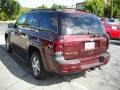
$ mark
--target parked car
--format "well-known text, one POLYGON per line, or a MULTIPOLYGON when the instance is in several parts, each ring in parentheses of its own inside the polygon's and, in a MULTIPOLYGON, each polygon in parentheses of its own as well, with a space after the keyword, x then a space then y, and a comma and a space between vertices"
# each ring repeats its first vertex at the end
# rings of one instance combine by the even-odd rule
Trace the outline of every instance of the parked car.
POLYGON ((6 47, 6 49, 9 53, 10 51, 14 52, 29 62, 31 62, 31 65, 34 77, 38 79, 43 79, 47 76, 48 72, 54 72, 61 75, 74 73, 84 71, 86 70, 95 68, 100 67, 105 64, 110 60, 110 55, 107 51, 109 44, 109 40, 105 31, 101 23, 95 15, 86 12, 78 11, 73 11, 65 10, 67 11, 45 10, 34 10, 36 11, 31 11, 20 16, 15 24, 9 24, 8 27, 9 31, 5 33, 6 47))
POLYGON ((112 39, 120 39, 120 25, 116 24, 118 25, 112 24, 106 24, 105 27, 107 33, 109 38, 112 39))
POLYGON ((101 19, 100 19, 103 25, 108 24, 106 23, 110 20, 107 18, 102 17, 101 19))
POLYGON ((111 24, 115 25, 120 24, 120 21, 117 19, 109 19, 107 23, 110 24, 111 24))

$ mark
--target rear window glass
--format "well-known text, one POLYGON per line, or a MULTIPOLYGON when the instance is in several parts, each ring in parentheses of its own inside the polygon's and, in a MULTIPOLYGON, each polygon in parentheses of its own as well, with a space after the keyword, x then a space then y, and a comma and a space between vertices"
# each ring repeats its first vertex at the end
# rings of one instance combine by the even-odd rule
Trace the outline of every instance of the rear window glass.
POLYGON ((101 23, 96 16, 91 15, 87 15, 73 14, 63 14, 62 17, 62 21, 61 19, 62 23, 62 29, 64 34, 66 35, 77 34, 77 35, 82 34, 101 34, 105 33, 105 31, 101 23))

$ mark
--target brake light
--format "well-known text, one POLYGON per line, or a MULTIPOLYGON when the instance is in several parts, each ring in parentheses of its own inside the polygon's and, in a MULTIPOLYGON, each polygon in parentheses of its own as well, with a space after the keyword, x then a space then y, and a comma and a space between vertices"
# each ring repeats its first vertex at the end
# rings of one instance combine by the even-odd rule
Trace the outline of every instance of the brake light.
POLYGON ((107 36, 107 42, 106 49, 110 48, 109 47, 109 38, 107 36))
POLYGON ((109 37, 105 34, 102 35, 107 39, 106 42, 107 40, 106 45, 106 49, 110 48, 109 47, 109 37))
POLYGON ((54 52, 59 52, 63 51, 63 38, 62 37, 58 37, 54 44, 54 52))

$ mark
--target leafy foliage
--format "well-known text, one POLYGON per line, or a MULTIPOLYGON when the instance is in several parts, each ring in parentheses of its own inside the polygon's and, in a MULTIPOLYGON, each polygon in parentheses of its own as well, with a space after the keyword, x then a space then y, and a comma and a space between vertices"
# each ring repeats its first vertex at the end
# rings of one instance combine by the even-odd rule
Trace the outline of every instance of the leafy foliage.
POLYGON ((93 13, 99 16, 103 16, 104 12, 104 8, 105 4, 104 5, 104 0, 86 0, 85 5, 85 9, 92 13, 93 13))
POLYGON ((0 0, 0 4, 1 12, 4 12, 7 16, 9 18, 13 18, 13 16, 15 16, 19 14, 20 9, 20 5, 18 1, 12 0, 0 0))
MULTIPOLYGON (((104 0, 85 0, 85 9, 90 12, 96 14, 96 15, 101 17, 102 16, 109 17, 109 18, 111 17, 116 18, 120 18, 120 0, 109 0, 109 3, 104 3, 104 0)), ((36 8, 33 8, 21 7, 18 1, 16 0, 0 0, 0 20, 16 19, 18 16, 25 12, 27 12, 31 10, 42 9, 47 9, 48 7, 47 6, 43 4, 43 5, 36 8)), ((63 5, 55 4, 55 3, 49 8, 55 9, 65 9, 65 6, 63 5)))
POLYGON ((50 8, 53 9, 64 9, 66 7, 63 5, 55 4, 55 3, 49 8, 47 6, 43 4, 44 5, 40 6, 37 8, 32 9, 32 10, 41 9, 50 9, 50 8))
POLYGON ((66 7, 63 5, 56 4, 54 3, 51 8, 54 9, 64 9, 66 7))
POLYGON ((97 14, 95 15, 109 17, 110 18, 111 17, 115 18, 119 17, 120 19, 120 0, 109 0, 109 4, 108 1, 105 5, 104 0, 86 0, 85 5, 85 9, 92 13, 97 14))
POLYGON ((17 16, 19 16, 24 13, 27 12, 31 11, 33 8, 23 7, 21 7, 20 10, 19 15, 17 16))
POLYGON ((118 15, 120 18, 120 0, 112 0, 111 3, 113 6, 112 10, 113 8, 113 15, 112 16, 116 18, 118 15))
POLYGON ((47 6, 43 4, 43 5, 38 8, 40 9, 47 9, 48 7, 47 6))

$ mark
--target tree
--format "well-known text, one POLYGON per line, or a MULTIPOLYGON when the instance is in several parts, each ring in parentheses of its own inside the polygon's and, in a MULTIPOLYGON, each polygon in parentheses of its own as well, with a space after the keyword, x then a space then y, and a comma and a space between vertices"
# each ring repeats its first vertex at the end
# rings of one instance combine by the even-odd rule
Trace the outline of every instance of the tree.
POLYGON ((85 10, 87 10, 92 13, 96 14, 98 16, 103 16, 104 12, 104 7, 105 5, 104 0, 86 0, 85 5, 85 10))
POLYGON ((47 9, 48 7, 47 6, 43 4, 43 5, 40 6, 36 8, 30 9, 32 10, 36 10, 43 9, 47 9))
POLYGON ((1 12, 0 15, 0 20, 4 21, 8 19, 8 18, 4 12, 1 12))
POLYGON ((111 14, 111 5, 107 4, 104 9, 104 16, 110 18, 111 16, 110 12, 111 14))
POLYGON ((111 0, 111 6, 112 8, 111 17, 115 17, 115 18, 120 15, 120 0, 111 0), (118 14, 119 14, 119 15, 118 16, 118 14))
POLYGON ((31 11, 33 8, 23 7, 21 7, 20 10, 19 15, 23 14, 23 13, 31 11))
POLYGON ((115 18, 119 17, 120 19, 120 0, 109 0, 109 3, 106 3, 105 10, 105 16, 113 18, 115 18))
POLYGON ((1 11, 5 13, 9 18, 13 18, 11 17, 18 15, 20 10, 20 5, 18 1, 12 0, 1 0, 1 11))
POLYGON ((37 7, 40 9, 47 9, 47 6, 43 4, 44 5, 37 7))
POLYGON ((66 7, 63 5, 59 5, 54 3, 51 7, 53 9, 64 9, 66 7))
POLYGON ((1 0, 0 1, 0 14, 2 12, 1 9, 1 0))

